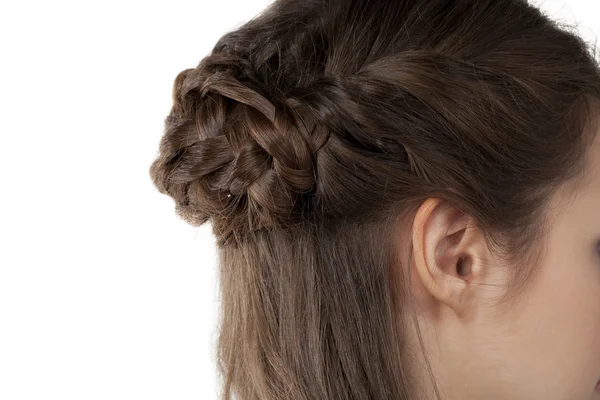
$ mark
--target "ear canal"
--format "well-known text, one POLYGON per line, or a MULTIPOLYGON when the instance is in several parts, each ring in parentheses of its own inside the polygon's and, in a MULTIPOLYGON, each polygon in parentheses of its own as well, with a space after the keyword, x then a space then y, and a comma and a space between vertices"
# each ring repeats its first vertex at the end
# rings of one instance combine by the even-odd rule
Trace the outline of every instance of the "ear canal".
POLYGON ((469 275, 471 271, 470 260, 465 257, 459 257, 458 261, 457 262, 457 274, 462 277, 469 275))

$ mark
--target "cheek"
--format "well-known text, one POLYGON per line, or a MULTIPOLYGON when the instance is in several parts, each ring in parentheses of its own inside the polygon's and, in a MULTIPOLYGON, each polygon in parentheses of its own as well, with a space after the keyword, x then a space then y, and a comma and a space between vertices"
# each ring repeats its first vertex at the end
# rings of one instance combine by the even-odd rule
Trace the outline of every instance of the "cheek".
POLYGON ((574 364, 573 369, 576 369, 576 361, 579 360, 581 366, 586 370, 581 373, 588 373, 594 375, 596 380, 600 378, 600 284, 593 280, 589 279, 585 282, 581 282, 578 290, 573 290, 573 298, 565 302, 570 307, 562 311, 565 313, 565 319, 569 318, 564 324, 563 333, 566 337, 571 336, 573 355, 577 354, 579 358, 574 357, 574 364), (568 329, 569 324, 574 328, 568 329), (570 312, 570 316, 566 314, 570 312))
POLYGON ((504 365, 504 369, 511 377, 511 384, 521 388, 524 394, 521 398, 550 398, 559 400, 588 399, 592 398, 595 386, 600 377, 600 274, 595 275, 588 259, 577 265, 575 263, 583 260, 561 260, 556 256, 554 263, 545 265, 523 298, 523 302, 515 306, 497 327, 503 338, 502 350, 495 353, 504 365))
MULTIPOLYGON (((537 366, 552 376, 559 392, 570 393, 593 391, 595 384, 600 378, 600 280, 594 270, 589 268, 589 259, 578 265, 572 263, 553 266, 555 273, 547 275, 537 294, 538 299, 534 304, 532 322, 536 324, 531 326, 530 339, 541 363, 545 363, 555 369, 537 366)), ((535 358, 535 354, 528 355, 535 358)))

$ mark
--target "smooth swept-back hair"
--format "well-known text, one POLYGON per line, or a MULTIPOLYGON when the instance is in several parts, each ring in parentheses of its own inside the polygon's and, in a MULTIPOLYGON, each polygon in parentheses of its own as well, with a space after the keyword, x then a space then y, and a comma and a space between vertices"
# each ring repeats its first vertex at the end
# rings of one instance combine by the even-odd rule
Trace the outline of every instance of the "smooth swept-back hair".
POLYGON ((413 212, 429 197, 443 198, 474 217, 492 249, 514 266, 514 288, 523 286, 543 254, 548 201, 557 188, 576 182, 586 169, 588 149, 595 135, 600 88, 600 69, 592 48, 568 24, 555 22, 537 8, 521 0, 277 0, 253 19, 224 35, 196 67, 183 70, 174 79, 172 108, 166 119, 158 156, 148 171, 159 191, 174 198, 177 215, 195 227, 210 221, 218 245, 221 313, 217 351, 223 399, 256 400, 410 399, 415 393, 404 329, 410 317, 404 308, 410 298, 397 256, 397 242, 401 218, 413 212))

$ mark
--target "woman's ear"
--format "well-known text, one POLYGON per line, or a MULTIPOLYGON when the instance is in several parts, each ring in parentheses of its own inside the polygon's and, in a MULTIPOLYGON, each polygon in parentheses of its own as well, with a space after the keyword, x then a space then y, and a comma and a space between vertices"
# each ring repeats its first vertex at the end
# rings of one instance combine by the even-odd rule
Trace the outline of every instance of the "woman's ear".
POLYGON ((486 285, 481 285, 486 273, 484 266, 489 255, 485 239, 472 217, 444 200, 436 198, 428 198, 419 208, 414 218, 412 231, 413 251, 411 266, 411 276, 419 281, 412 284, 412 289, 419 288, 427 299, 423 304, 436 308, 435 312, 439 311, 439 306, 443 304, 454 311, 459 317, 465 317, 475 305, 477 291, 486 285))

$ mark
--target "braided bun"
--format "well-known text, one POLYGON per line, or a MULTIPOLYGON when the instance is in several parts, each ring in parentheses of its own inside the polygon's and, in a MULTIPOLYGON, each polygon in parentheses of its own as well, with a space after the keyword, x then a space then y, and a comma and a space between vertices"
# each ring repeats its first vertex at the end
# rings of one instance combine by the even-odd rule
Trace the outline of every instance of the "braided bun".
POLYGON ((259 92, 256 85, 249 80, 243 84, 237 76, 245 66, 244 61, 227 53, 215 53, 203 59, 196 68, 184 70, 177 75, 173 87, 173 106, 165 121, 165 132, 160 143, 160 156, 151 164, 150 171, 153 182, 161 193, 168 194, 175 200, 177 214, 190 224, 198 226, 211 219, 214 229, 222 243, 228 240, 233 233, 292 224, 307 216, 312 206, 311 195, 316 187, 316 154, 328 139, 328 131, 317 124, 309 114, 310 110, 295 98, 271 97, 259 92))

